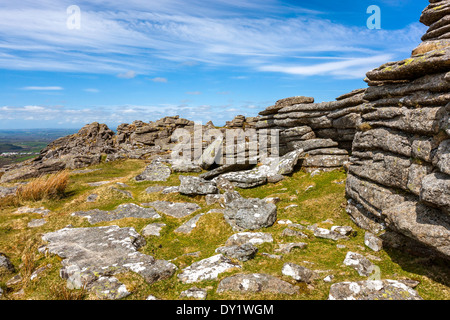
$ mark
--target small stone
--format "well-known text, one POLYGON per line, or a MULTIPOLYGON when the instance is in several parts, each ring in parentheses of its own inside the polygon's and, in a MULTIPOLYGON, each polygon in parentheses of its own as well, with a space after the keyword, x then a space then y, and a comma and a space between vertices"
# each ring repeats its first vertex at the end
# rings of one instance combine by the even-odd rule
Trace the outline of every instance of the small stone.
POLYGON ((242 268, 237 264, 233 263, 230 259, 226 257, 221 254, 218 254, 208 258, 198 261, 194 263, 190 266, 182 270, 182 272, 178 274, 178 279, 183 283, 192 283, 207 280, 212 280, 217 279, 218 275, 224 272, 230 271, 235 268, 242 268))
POLYGON ((205 289, 200 289, 196 287, 193 287, 189 289, 181 292, 180 297, 181 298, 193 298, 199 300, 205 300, 207 296, 207 290, 205 289))
POLYGON ((305 234, 299 231, 290 229, 291 228, 286 228, 281 234, 281 236, 286 237, 297 237, 306 238, 309 237, 305 234))
POLYGON ((267 253, 263 252, 265 253, 260 253, 263 255, 269 257, 267 258, 276 259, 278 260, 282 259, 282 255, 276 255, 267 253))
POLYGON ((255 246, 248 242, 241 245, 237 245, 224 247, 221 247, 217 249, 216 250, 217 253, 221 253, 231 258, 239 260, 244 262, 253 259, 256 254, 258 250, 255 246))
POLYGON ((153 301, 162 300, 152 295, 150 295, 145 299, 148 300, 155 300, 153 301))
POLYGON ((352 227, 348 226, 333 226, 332 228, 331 226, 331 231, 337 232, 338 233, 344 236, 350 236, 354 231, 352 227))
POLYGON ((33 228, 40 227, 46 224, 48 222, 44 219, 34 219, 30 222, 29 222, 27 226, 30 228, 33 228))
POLYGON ((20 274, 18 274, 16 275, 7 281, 6 284, 8 286, 13 286, 19 283, 23 280, 20 274))
POLYGON ((141 234, 146 237, 149 236, 158 236, 159 238, 162 228, 166 226, 166 224, 162 223, 153 223, 148 225, 142 229, 141 234))
POLYGON ((293 263, 285 263, 282 268, 282 272, 284 275, 289 276, 296 280, 296 281, 301 282, 309 283, 317 276, 315 272, 309 269, 293 263))
POLYGON ((285 254, 289 253, 295 248, 303 249, 307 247, 307 243, 281 243, 283 244, 278 244, 278 248, 274 250, 276 252, 287 253, 285 254))
POLYGON ((383 244, 382 240, 373 234, 367 231, 365 233, 364 241, 365 245, 374 251, 378 252, 378 251, 382 250, 383 246, 383 244))
POLYGON ((8 257, 2 253, 0 253, 0 274, 2 271, 13 272, 15 271, 14 265, 13 265, 8 257))
POLYGON ((323 280, 324 282, 329 283, 333 281, 334 277, 333 275, 330 275, 326 276, 323 280))
POLYGON ((98 194, 91 194, 86 198, 86 202, 91 203, 91 202, 95 202, 98 198, 98 194))
POLYGON ((282 220, 278 220, 278 221, 277 223, 282 225, 286 225, 294 223, 290 220, 288 219, 284 219, 282 220))
POLYGON ((314 236, 318 237, 319 238, 330 239, 336 241, 342 239, 349 239, 345 236, 344 236, 337 232, 326 229, 320 228, 318 227, 314 229, 314 236))
POLYGON ((295 204, 290 204, 292 205, 289 205, 283 208, 285 210, 292 208, 295 208, 299 206, 295 204))
POLYGON ((343 263, 344 265, 349 266, 356 270, 360 276, 366 276, 366 277, 370 276, 374 269, 373 270, 374 265, 366 258, 360 254, 352 252, 348 252, 343 263))
POLYGON ((272 241, 273 243, 273 238, 271 234, 270 233, 256 232, 240 232, 242 233, 238 233, 234 234, 228 238, 225 244, 225 246, 231 246, 236 245, 238 246, 248 242, 254 245, 258 245, 267 242, 271 243, 272 241))

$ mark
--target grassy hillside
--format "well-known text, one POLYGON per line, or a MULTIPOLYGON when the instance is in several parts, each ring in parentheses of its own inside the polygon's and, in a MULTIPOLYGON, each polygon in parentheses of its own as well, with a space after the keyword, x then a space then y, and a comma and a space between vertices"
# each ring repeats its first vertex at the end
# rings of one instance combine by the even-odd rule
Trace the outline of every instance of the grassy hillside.
MULTIPOLYGON (((269 196, 278 197, 282 200, 277 204, 278 220, 287 219, 305 226, 316 224, 329 229, 333 225, 348 225, 358 232, 348 240, 337 241, 316 238, 310 230, 302 230, 308 235, 308 239, 285 238, 280 235, 286 226, 277 223, 260 231, 272 233, 275 242, 260 245, 258 254, 254 259, 241 263, 242 269, 219 275, 219 280, 196 283, 196 287, 208 289, 208 299, 327 299, 331 284, 343 281, 358 281, 367 279, 342 263, 348 251, 358 252, 368 257, 381 269, 381 279, 412 279, 421 282, 416 289, 424 299, 450 299, 450 276, 449 267, 443 264, 431 264, 428 259, 413 257, 401 252, 393 250, 375 252, 364 246, 364 232, 353 223, 345 211, 345 171, 337 171, 314 175, 299 171, 279 183, 238 191, 245 197, 263 198, 269 196), (271 274, 300 287, 300 294, 292 296, 267 294, 258 294, 241 296, 237 294, 217 294, 216 290, 220 279, 238 272, 249 273, 258 272, 271 274), (292 262, 320 272, 320 277, 311 284, 298 283, 280 273, 284 262, 292 262), (294 249, 290 254, 284 254, 281 260, 270 258, 262 253, 274 253, 277 243, 297 241, 308 242, 308 247, 302 250, 294 249), (334 275, 333 283, 324 282, 323 278, 328 275, 334 275), (293 204, 298 206, 285 208, 293 204)), ((60 278, 61 259, 55 256, 42 254, 36 249, 45 243, 41 240, 41 234, 61 229, 70 224, 74 227, 92 227, 85 219, 69 215, 75 211, 95 209, 111 210, 123 203, 140 203, 161 200, 196 202, 202 208, 198 213, 221 207, 217 204, 208 206, 202 196, 188 197, 177 193, 165 195, 144 193, 146 188, 153 185, 179 185, 179 174, 173 174, 167 182, 137 182, 132 179, 146 167, 147 163, 139 160, 128 160, 101 164, 91 167, 100 170, 89 173, 71 174, 65 195, 62 199, 41 200, 36 202, 23 199, 14 203, 0 202, 0 251, 6 254, 18 270, 14 273, 0 275, 0 286, 5 292, 5 299, 94 299, 93 295, 81 290, 67 290, 65 281, 60 278), (26 227, 32 219, 41 218, 39 214, 16 214, 17 208, 26 205, 32 207, 44 207, 52 211, 46 218, 48 224, 35 228, 26 227), (132 200, 122 197, 108 189, 116 182, 126 183, 133 196, 132 200), (32 272, 44 266, 48 266, 35 280, 29 280, 32 272), (98 202, 86 203, 86 197, 94 192, 100 196, 98 202), (112 183, 97 187, 90 187, 86 183, 107 180, 112 183), (18 273, 23 279, 16 284, 7 286, 7 282, 18 273)), ((125 299, 144 299, 150 294, 162 299, 178 299, 181 292, 194 286, 179 282, 176 275, 184 268, 194 262, 214 255, 216 248, 222 245, 234 233, 221 214, 213 213, 201 217, 194 231, 186 236, 172 232, 179 226, 193 216, 177 219, 162 214, 158 221, 166 224, 159 237, 146 237, 147 244, 139 251, 159 259, 171 260, 179 269, 171 278, 148 285, 141 276, 131 272, 122 273, 116 277, 133 293, 125 299), (197 256, 188 256, 183 254, 196 252, 197 256)), ((94 226, 117 225, 121 227, 134 227, 138 232, 155 220, 128 218, 114 221, 99 223, 94 226)))

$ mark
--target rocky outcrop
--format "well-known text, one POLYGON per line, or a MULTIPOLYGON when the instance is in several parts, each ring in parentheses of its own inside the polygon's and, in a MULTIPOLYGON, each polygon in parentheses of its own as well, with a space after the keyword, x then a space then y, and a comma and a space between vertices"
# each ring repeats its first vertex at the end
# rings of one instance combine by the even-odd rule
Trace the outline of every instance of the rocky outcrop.
POLYGON ((430 27, 423 39, 423 43, 415 50, 410 58, 397 62, 388 63, 367 73, 368 88, 362 96, 367 102, 355 135, 346 188, 348 200, 347 212, 359 226, 375 233, 385 229, 392 235, 398 234, 401 239, 405 237, 418 243, 414 248, 414 253, 430 253, 430 247, 436 254, 450 258, 450 212, 449 208, 450 190, 449 152, 450 140, 449 120, 450 104, 450 79, 448 75, 450 68, 450 45, 447 41, 447 30, 450 25, 449 1, 433 1, 422 13, 421 21, 430 27))

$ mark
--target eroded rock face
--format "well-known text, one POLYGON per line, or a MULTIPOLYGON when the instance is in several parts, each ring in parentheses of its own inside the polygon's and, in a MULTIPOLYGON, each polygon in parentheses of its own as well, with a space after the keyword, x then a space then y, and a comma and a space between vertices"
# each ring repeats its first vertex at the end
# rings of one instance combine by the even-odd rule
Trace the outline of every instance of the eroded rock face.
POLYGON ((220 293, 229 291, 243 293, 256 293, 260 292, 264 293, 285 294, 291 295, 299 293, 299 289, 289 283, 271 275, 258 273, 252 274, 237 274, 223 279, 219 284, 217 292, 220 293))
POLYGON ((157 260, 150 256, 141 253, 137 250, 145 244, 145 240, 132 228, 121 228, 117 226, 108 226, 106 227, 78 228, 66 228, 42 235, 42 239, 48 243, 44 248, 40 248, 41 252, 45 251, 59 256, 62 260, 61 277, 68 280, 74 288, 79 288, 83 285, 94 289, 104 281, 103 277, 109 277, 114 274, 126 271, 138 272, 149 284, 172 276, 176 270, 176 266, 164 260, 157 260))
POLYGON ((448 227, 450 223, 449 208, 450 200, 449 144, 450 84, 448 76, 450 69, 448 32, 450 20, 449 1, 433 1, 422 13, 421 21, 430 27, 422 39, 424 42, 414 50, 411 57, 402 61, 388 63, 367 73, 368 88, 363 95, 368 107, 362 114, 353 143, 351 162, 346 187, 346 194, 349 199, 347 210, 358 226, 375 233, 387 228, 389 232, 395 232, 431 249, 429 250, 415 250, 415 254, 437 255, 450 258, 448 227))
POLYGON ((423 300, 418 294, 417 292, 401 282, 393 280, 365 280, 367 281, 351 282, 344 282, 333 284, 330 289, 328 300, 423 300))

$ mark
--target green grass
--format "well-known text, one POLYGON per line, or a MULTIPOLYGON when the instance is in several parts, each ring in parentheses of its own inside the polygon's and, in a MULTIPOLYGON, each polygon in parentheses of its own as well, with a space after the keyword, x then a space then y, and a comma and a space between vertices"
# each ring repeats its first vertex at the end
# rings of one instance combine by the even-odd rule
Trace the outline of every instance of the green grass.
MULTIPOLYGON (((190 216, 178 219, 161 214, 162 218, 155 221, 166 223, 159 237, 146 237, 146 244, 140 251, 160 259, 172 259, 178 270, 171 278, 149 285, 138 275, 130 271, 116 276, 133 293, 125 299, 140 300, 151 294, 162 299, 178 299, 181 292, 194 286, 208 289, 208 299, 327 299, 331 284, 321 281, 326 275, 334 275, 333 283, 344 281, 357 281, 367 279, 358 275, 356 271, 341 264, 348 250, 378 257, 382 261, 373 261, 381 270, 381 279, 412 279, 420 281, 417 291, 425 299, 450 299, 449 278, 449 268, 444 263, 431 265, 427 259, 419 259, 393 249, 378 252, 374 252, 364 246, 364 232, 353 223, 345 211, 345 184, 346 174, 343 170, 312 176, 300 171, 278 183, 238 191, 245 197, 263 198, 269 196, 278 196, 281 200, 278 204, 278 219, 289 219, 293 222, 305 225, 316 224, 328 228, 334 225, 350 225, 358 232, 348 240, 335 241, 315 238, 310 230, 302 230, 308 235, 308 239, 285 238, 280 235, 285 227, 277 223, 260 231, 272 233, 275 242, 262 244, 255 259, 241 263, 242 267, 220 275, 218 280, 183 285, 177 278, 182 268, 215 254, 215 249, 223 244, 234 233, 221 214, 213 213, 202 216, 196 228, 188 235, 173 233, 175 229, 198 213, 207 212, 213 208, 219 208, 218 204, 207 206, 203 196, 189 197, 177 194, 145 194, 145 188, 154 185, 179 185, 179 174, 174 174, 165 182, 137 182, 132 179, 148 165, 145 161, 127 160, 100 164, 90 168, 102 170, 81 174, 71 174, 66 197, 59 200, 49 200, 24 203, 33 207, 44 206, 52 211, 45 226, 29 229, 26 224, 40 215, 34 214, 15 214, 16 208, 12 207, 0 208, 0 251, 8 255, 17 269, 16 273, 0 275, 0 287, 6 291, 6 299, 96 299, 88 292, 66 290, 64 281, 59 277, 60 257, 38 253, 37 248, 44 244, 40 237, 44 233, 54 231, 71 224, 75 227, 92 227, 85 219, 69 215, 75 211, 85 211, 97 208, 105 210, 115 209, 119 204, 132 202, 138 204, 159 200, 195 202, 203 208, 190 216), (254 294, 242 296, 235 293, 218 294, 216 291, 219 281, 227 276, 240 272, 247 273, 260 272, 274 275, 299 287, 301 293, 293 296, 266 294, 254 294), (290 278, 282 275, 281 270, 285 262, 292 262, 320 272, 320 278, 309 285, 297 283, 290 278), (262 252, 273 253, 279 243, 295 241, 306 242, 309 246, 304 250, 295 249, 280 260, 265 257, 262 252), (37 268, 52 264, 36 281, 25 281, 6 289, 6 282, 17 273, 21 273, 24 278, 37 268), (116 182, 126 183, 134 199, 121 198, 107 188, 116 182), (100 195, 100 199, 93 203, 85 203, 86 196, 94 192, 100 195), (90 187, 86 183, 107 180, 114 181, 109 185, 90 187), (185 253, 199 252, 198 256, 186 256, 185 253), (21 296, 13 295, 22 289, 26 293, 21 296), (347 246, 342 249, 336 248, 338 243, 347 246), (298 207, 283 209, 292 203, 298 207), (328 219, 333 219, 333 224, 324 223, 328 219), (27 267, 19 270, 21 264, 27 267)), ((115 221, 100 223, 94 226, 115 225, 122 227, 133 227, 139 232, 148 224, 156 220, 127 218, 115 221)))

